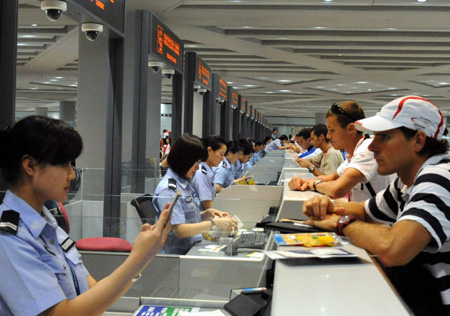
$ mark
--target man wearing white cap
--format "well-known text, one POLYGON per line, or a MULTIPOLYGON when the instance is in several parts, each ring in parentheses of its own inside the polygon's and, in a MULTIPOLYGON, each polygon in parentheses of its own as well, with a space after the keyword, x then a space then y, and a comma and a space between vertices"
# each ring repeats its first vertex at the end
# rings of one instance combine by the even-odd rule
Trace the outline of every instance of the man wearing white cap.
POLYGON ((373 253, 385 267, 394 267, 387 270, 394 284, 399 292, 416 316, 425 315, 450 315, 450 156, 448 141, 441 139, 446 131, 441 111, 429 101, 417 96, 404 96, 385 105, 376 116, 357 121, 354 126, 360 130, 372 130, 376 136, 368 148, 373 152, 378 165, 378 174, 397 173, 398 177, 387 188, 365 202, 338 203, 334 205, 327 196, 315 197, 304 204, 303 213, 310 217, 308 223, 346 236, 355 245, 366 249, 373 253))

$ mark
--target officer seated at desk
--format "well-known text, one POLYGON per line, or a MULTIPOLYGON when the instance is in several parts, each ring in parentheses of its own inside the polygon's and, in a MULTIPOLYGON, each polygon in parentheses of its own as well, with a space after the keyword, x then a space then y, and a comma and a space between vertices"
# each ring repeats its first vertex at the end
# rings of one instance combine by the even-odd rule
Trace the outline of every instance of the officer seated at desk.
POLYGON ((178 191, 181 191, 181 195, 174 207, 171 222, 173 229, 169 234, 164 247, 165 254, 186 254, 196 242, 201 241, 201 234, 208 231, 219 229, 226 231, 229 233, 237 229, 237 223, 230 216, 227 212, 222 212, 218 210, 210 208, 200 212, 199 206, 195 200, 193 194, 193 190, 191 186, 191 180, 197 170, 201 161, 206 161, 208 154, 201 140, 196 136, 192 136, 185 134, 178 139, 173 146, 168 156, 167 161, 169 168, 166 174, 156 188, 153 203, 158 213, 162 212, 166 203, 172 201, 178 191))

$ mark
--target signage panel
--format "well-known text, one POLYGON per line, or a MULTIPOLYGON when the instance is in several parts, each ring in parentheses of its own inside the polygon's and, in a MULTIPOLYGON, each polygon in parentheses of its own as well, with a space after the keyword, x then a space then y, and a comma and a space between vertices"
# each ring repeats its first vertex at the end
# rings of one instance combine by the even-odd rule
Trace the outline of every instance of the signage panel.
POLYGON ((240 109, 240 113, 243 114, 246 112, 246 107, 247 103, 245 99, 242 96, 241 98, 240 109))
POLYGON ((247 109, 246 113, 247 117, 250 117, 251 116, 252 106, 249 104, 247 104, 247 109))
POLYGON ((151 17, 150 46, 150 53, 155 56, 161 61, 178 72, 183 74, 183 59, 184 45, 182 41, 165 25, 156 18, 153 14, 151 17))
POLYGON ((196 57, 196 75, 195 82, 201 85, 209 90, 211 90, 212 82, 211 84, 212 74, 211 69, 197 54, 196 57))
POLYGON ((230 106, 232 110, 236 110, 239 106, 239 95, 234 89, 230 88, 231 90, 231 99, 230 106))
POLYGON ((219 86, 218 93, 219 97, 224 98, 222 99, 227 100, 227 92, 228 86, 226 81, 219 77, 219 86))

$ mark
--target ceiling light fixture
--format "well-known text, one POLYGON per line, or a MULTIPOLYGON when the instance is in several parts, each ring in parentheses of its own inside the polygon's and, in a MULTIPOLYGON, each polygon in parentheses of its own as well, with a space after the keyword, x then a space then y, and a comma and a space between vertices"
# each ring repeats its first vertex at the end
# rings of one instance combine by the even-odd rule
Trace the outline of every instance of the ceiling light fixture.
POLYGON ((426 2, 428 0, 418 0, 418 2, 426 2))

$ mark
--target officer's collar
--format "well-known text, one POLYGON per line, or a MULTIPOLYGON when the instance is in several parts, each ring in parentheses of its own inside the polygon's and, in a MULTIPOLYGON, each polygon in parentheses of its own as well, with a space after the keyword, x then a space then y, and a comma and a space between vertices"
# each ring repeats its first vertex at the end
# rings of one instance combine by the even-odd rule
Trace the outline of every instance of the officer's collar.
POLYGON ((34 238, 38 238, 42 232, 47 223, 55 229, 57 225, 55 219, 50 213, 44 205, 42 211, 43 217, 27 203, 22 199, 16 195, 12 192, 8 190, 5 195, 3 202, 8 208, 13 210, 19 213, 21 221, 25 224, 34 238))
POLYGON ((182 178, 176 173, 171 169, 169 168, 167 172, 168 176, 176 180, 177 183, 183 190, 184 188, 185 190, 189 183, 189 180, 182 178))

